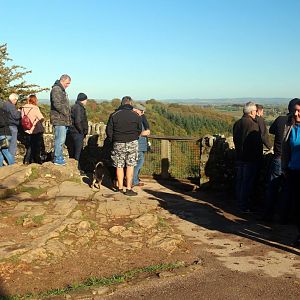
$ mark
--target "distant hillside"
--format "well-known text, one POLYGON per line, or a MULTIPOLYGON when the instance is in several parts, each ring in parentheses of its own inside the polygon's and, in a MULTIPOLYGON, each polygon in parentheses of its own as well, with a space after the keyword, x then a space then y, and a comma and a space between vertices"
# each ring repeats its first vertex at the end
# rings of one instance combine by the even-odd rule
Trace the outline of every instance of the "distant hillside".
MULTIPOLYGON (((193 136, 196 137, 200 137, 206 134, 231 134, 233 123, 235 119, 230 113, 217 111, 214 107, 204 107, 197 105, 184 105, 176 103, 163 103, 152 99, 142 103, 146 108, 146 115, 151 127, 151 133, 155 135, 193 136)), ((98 102, 94 100, 89 100, 87 106, 86 106, 88 118, 91 122, 100 122, 107 123, 110 114, 118 108, 120 104, 120 99, 115 99, 108 101, 98 102)), ((41 110, 48 120, 50 112, 50 108, 48 104, 40 104, 41 110)))
MULTIPOLYGON (((175 103, 187 105, 189 104, 200 105, 210 105, 215 106, 213 105, 234 104, 243 104, 249 101, 253 101, 253 102, 261 104, 278 105, 287 103, 292 99, 288 98, 275 98, 249 97, 245 97, 241 98, 218 98, 206 99, 194 98, 188 99, 190 98, 182 99, 162 99, 156 100, 163 103, 175 103)), ((45 104, 50 104, 50 100, 48 99, 39 99, 40 103, 45 104)), ((98 99, 93 99, 97 102, 103 102, 110 101, 112 100, 98 99)), ((73 103, 75 102, 75 99, 73 99, 69 100, 73 103)), ((136 100, 139 101, 144 102, 147 100, 136 100)))
POLYGON ((227 98, 205 99, 201 99, 197 98, 189 99, 166 99, 160 100, 161 102, 166 103, 190 104, 208 105, 212 105, 212 106, 216 105, 233 104, 243 104, 250 101, 261 104, 267 105, 275 105, 280 104, 287 103, 292 99, 288 98, 266 98, 245 97, 241 98, 227 98))

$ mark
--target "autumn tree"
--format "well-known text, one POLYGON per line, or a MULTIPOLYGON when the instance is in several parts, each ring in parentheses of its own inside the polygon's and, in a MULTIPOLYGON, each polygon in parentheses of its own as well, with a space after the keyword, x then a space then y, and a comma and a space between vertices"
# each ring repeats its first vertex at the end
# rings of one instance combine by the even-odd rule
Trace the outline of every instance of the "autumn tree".
POLYGON ((3 100, 9 99, 8 98, 11 93, 17 93, 19 96, 21 101, 25 99, 27 95, 34 94, 39 93, 39 92, 48 90, 48 88, 42 88, 35 84, 29 84, 22 78, 33 71, 28 70, 24 67, 18 65, 10 64, 12 60, 9 56, 7 49, 7 44, 2 44, 0 47, 0 99, 3 100))

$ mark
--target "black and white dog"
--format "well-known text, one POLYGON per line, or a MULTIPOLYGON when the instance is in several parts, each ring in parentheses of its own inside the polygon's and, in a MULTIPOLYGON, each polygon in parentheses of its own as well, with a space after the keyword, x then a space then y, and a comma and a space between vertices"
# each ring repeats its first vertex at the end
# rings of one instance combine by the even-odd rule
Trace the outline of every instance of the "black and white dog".
POLYGON ((105 171, 105 167, 103 163, 101 161, 96 164, 93 174, 93 177, 92 188, 101 189, 101 186, 105 171))

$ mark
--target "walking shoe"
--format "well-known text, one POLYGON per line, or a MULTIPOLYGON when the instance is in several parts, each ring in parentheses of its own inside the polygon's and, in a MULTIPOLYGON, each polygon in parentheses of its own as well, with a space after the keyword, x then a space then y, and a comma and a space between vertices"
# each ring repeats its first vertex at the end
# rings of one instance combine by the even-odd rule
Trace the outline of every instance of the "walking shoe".
POLYGON ((62 166, 66 165, 66 163, 64 159, 55 159, 53 163, 55 164, 53 165, 58 165, 62 166))
POLYGON ((114 192, 118 192, 123 193, 123 189, 120 189, 116 188, 115 187, 114 192))
POLYGON ((145 185, 144 183, 140 182, 136 184, 133 184, 133 186, 136 186, 141 187, 145 185))
POLYGON ((126 192, 124 194, 128 196, 137 196, 138 194, 139 193, 132 191, 134 190, 130 190, 126 189, 126 192))

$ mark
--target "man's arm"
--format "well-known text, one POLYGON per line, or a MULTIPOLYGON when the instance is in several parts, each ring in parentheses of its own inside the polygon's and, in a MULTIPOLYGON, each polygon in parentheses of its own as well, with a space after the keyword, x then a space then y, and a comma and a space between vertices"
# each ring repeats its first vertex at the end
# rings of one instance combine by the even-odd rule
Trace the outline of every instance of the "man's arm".
POLYGON ((74 105, 74 107, 72 109, 72 113, 74 121, 74 125, 77 130, 79 131, 79 133, 83 134, 84 132, 82 131, 84 131, 82 127, 82 119, 80 109, 76 106, 78 105, 74 105))
POLYGON ((261 117, 260 117, 257 119, 261 135, 261 138, 264 145, 269 149, 273 148, 270 142, 267 130, 266 124, 263 118, 261 117))
POLYGON ((147 129, 151 129, 150 128, 149 124, 145 115, 144 114, 140 117, 142 118, 142 123, 145 130, 147 129))
POLYGON ((66 108, 67 110, 66 103, 67 105, 66 101, 65 96, 60 88, 61 87, 55 86, 52 89, 52 104, 56 111, 66 116, 68 115, 68 111, 67 113, 66 108))
POLYGON ((112 142, 113 138, 113 121, 112 114, 109 118, 109 119, 107 123, 106 130, 106 134, 109 141, 112 142))

